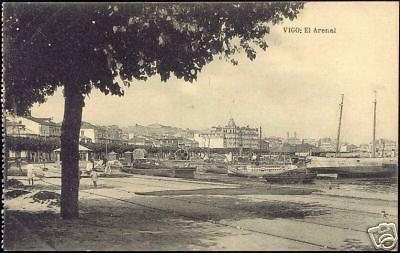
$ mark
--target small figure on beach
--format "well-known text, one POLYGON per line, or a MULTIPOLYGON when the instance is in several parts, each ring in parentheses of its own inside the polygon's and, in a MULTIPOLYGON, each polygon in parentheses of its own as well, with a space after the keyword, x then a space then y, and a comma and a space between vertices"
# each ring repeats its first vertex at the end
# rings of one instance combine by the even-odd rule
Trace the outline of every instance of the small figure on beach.
POLYGON ((91 174, 91 178, 93 183, 94 188, 97 188, 97 182, 98 178, 97 173, 95 170, 92 170, 90 176, 91 174))
POLYGON ((90 159, 86 165, 86 173, 89 174, 94 170, 94 164, 92 159, 90 159))
POLYGON ((333 189, 332 188, 332 183, 333 182, 329 181, 329 190, 333 189))
POLYGON ((111 174, 110 161, 108 161, 106 157, 104 157, 103 162, 104 169, 104 173, 109 174, 111 174))
POLYGON ((28 185, 32 185, 33 187, 34 183, 34 170, 35 168, 33 164, 29 164, 25 167, 27 168, 27 173, 28 185))
POLYGON ((109 175, 113 174, 112 173, 112 171, 111 167, 113 163, 112 161, 108 161, 106 165, 106 173, 109 175))

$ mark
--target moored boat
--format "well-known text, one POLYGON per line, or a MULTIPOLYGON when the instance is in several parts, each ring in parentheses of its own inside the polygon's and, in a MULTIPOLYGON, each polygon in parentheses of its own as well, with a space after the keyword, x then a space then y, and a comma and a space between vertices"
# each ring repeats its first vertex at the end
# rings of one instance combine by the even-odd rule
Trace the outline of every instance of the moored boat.
POLYGON ((362 158, 330 157, 332 158, 324 157, 310 157, 310 162, 306 165, 309 170, 318 174, 336 174, 340 177, 393 177, 398 175, 398 157, 388 158, 362 158))
POLYGON ((263 178, 269 182, 302 182, 307 183, 311 182, 316 177, 316 173, 310 172, 305 168, 301 168, 296 165, 291 164, 281 165, 268 165, 240 164, 235 165, 228 166, 228 176, 259 177, 263 178))
POLYGON ((186 161, 169 160, 167 161, 159 161, 148 159, 142 159, 138 160, 134 160, 131 165, 124 166, 122 170, 128 173, 145 175, 156 176, 174 177, 181 178, 194 178, 194 174, 196 170, 196 167, 192 166, 186 161))
POLYGON ((398 173, 398 158, 394 153, 393 157, 376 157, 376 107, 377 103, 375 91, 375 96, 374 102, 373 133, 371 155, 371 157, 341 157, 340 152, 340 138, 343 104, 344 94, 341 95, 339 124, 338 129, 338 133, 336 143, 336 153, 335 157, 316 157, 312 156, 308 157, 310 161, 307 165, 307 169, 320 175, 335 174, 339 177, 397 177, 398 173))

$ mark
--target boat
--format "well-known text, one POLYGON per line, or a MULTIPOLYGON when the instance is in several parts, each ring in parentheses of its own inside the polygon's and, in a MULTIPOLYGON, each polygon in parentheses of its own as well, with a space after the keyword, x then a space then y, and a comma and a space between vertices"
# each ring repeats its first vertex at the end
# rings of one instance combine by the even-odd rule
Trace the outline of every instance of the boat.
POLYGON ((217 161, 196 161, 192 163, 198 167, 200 171, 208 173, 222 174, 226 174, 227 172, 227 165, 228 164, 217 161))
POLYGON ((339 124, 336 145, 336 155, 333 157, 328 157, 308 156, 309 161, 306 166, 309 170, 318 174, 318 176, 324 176, 328 174, 333 175, 337 174, 337 177, 397 177, 398 173, 398 157, 375 157, 375 138, 376 130, 375 132, 376 124, 376 91, 375 93, 374 108, 372 150, 371 157, 342 157, 339 151, 340 135, 342 115, 344 94, 341 95, 339 124))
POLYGON ((304 168, 297 168, 293 170, 282 171, 284 172, 277 174, 268 174, 264 176, 267 182, 271 182, 290 183, 312 183, 313 181, 317 176, 317 174, 304 168))
POLYGON ((309 157, 311 161, 307 165, 308 169, 313 172, 315 172, 319 175, 330 174, 337 174, 337 177, 392 177, 397 176, 398 168, 398 161, 397 157, 389 158, 364 158, 342 157, 309 157))
POLYGON ((208 164, 206 167, 205 171, 210 173, 221 174, 226 174, 228 170, 227 165, 225 164, 208 164))
POLYGON ((131 164, 124 166, 122 170, 128 173, 145 175, 154 176, 173 177, 180 178, 193 178, 196 170, 196 166, 191 166, 187 160, 167 160, 161 161, 163 160, 141 159, 134 159, 131 164))
POLYGON ((228 176, 232 176, 255 177, 262 178, 269 182, 296 182, 311 183, 316 176, 316 173, 311 172, 304 168, 291 164, 276 165, 270 164, 261 165, 251 164, 238 164, 236 165, 232 165, 228 167, 228 176))

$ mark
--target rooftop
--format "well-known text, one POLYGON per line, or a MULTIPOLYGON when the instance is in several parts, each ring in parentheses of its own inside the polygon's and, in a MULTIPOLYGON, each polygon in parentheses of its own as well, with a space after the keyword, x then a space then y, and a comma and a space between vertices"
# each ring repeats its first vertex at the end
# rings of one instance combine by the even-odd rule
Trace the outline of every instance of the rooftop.
POLYGON ((83 129, 94 129, 98 128, 98 127, 90 123, 83 121, 82 120, 81 127, 83 129))
POLYGON ((61 126, 61 125, 52 121, 52 118, 40 118, 29 116, 24 117, 26 118, 33 121, 43 125, 56 126, 61 126))

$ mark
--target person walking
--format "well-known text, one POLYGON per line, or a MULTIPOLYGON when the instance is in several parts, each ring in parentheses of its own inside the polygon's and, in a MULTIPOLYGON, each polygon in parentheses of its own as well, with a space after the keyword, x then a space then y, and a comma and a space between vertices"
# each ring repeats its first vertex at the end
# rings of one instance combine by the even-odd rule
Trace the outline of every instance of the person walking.
POLYGON ((97 181, 98 179, 97 172, 94 170, 91 171, 91 176, 94 188, 97 188, 97 181))
POLYGON ((94 166, 93 161, 91 158, 86 165, 86 173, 90 175, 91 171, 92 171, 94 170, 94 166))
POLYGON ((107 166, 108 162, 106 157, 103 158, 104 173, 107 173, 107 168, 108 170, 107 166))
POLYGON ((27 168, 27 173, 28 185, 32 185, 33 187, 34 183, 34 170, 35 168, 33 164, 28 164, 26 168, 27 168))

